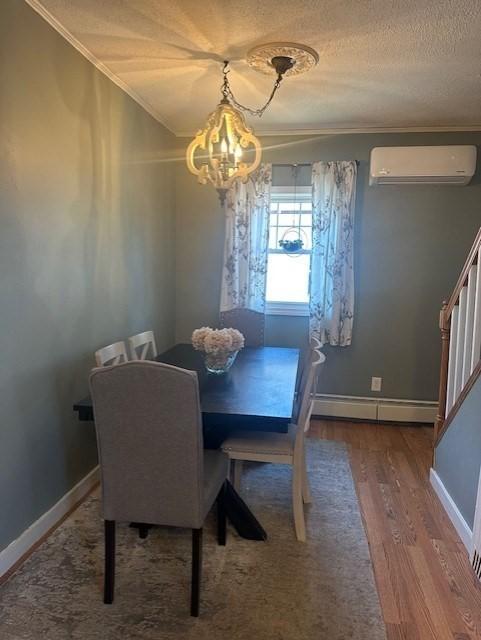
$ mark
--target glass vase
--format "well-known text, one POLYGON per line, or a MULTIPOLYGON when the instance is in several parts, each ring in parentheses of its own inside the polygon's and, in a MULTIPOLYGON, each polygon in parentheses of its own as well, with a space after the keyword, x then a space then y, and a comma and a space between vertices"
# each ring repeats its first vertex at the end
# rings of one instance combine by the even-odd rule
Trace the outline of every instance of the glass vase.
POLYGON ((230 351, 228 352, 208 353, 204 353, 204 363, 207 370, 211 373, 219 375, 226 373, 230 369, 236 358, 238 351, 230 351))

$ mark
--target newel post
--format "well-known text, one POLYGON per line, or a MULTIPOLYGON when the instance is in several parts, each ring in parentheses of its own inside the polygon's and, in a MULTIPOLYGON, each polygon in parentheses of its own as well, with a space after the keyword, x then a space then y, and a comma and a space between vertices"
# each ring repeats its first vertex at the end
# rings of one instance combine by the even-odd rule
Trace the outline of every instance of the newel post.
POLYGON ((445 419, 448 375, 449 357, 450 329, 450 320, 447 316, 447 309, 448 303, 444 300, 440 313, 440 319, 439 324, 441 332, 441 337, 442 341, 441 348, 441 361, 440 372, 439 395, 438 414, 436 419, 434 435, 434 443, 436 444, 444 423, 445 419))

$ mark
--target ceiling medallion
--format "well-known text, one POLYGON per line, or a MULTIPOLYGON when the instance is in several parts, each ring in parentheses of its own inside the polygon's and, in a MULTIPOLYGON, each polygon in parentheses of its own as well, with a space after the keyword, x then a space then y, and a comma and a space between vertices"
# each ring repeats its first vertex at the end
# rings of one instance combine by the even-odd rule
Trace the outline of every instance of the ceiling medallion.
POLYGON ((228 75, 230 71, 228 61, 224 61, 223 76, 223 84, 221 88, 222 99, 215 110, 209 116, 203 129, 199 130, 187 149, 186 154, 187 167, 197 178, 199 183, 213 185, 217 190, 222 204, 224 204, 227 191, 235 181, 246 183, 250 174, 258 168, 261 160, 261 144, 251 128, 246 123, 243 112, 254 116, 261 117, 273 99, 284 77, 292 73, 302 73, 318 62, 317 52, 303 45, 287 43, 273 43, 253 50, 249 54, 248 63, 259 71, 276 74, 276 79, 268 99, 262 107, 254 109, 243 105, 237 101, 230 86, 228 75), (268 66, 268 71, 264 71, 262 63, 268 66), (299 71, 295 70, 299 64, 299 71))
POLYGON ((285 72, 285 76, 298 75, 307 71, 318 64, 319 60, 319 55, 315 50, 305 45, 287 42, 275 42, 257 46, 250 50, 247 55, 247 63, 258 72, 269 75, 276 73, 272 60, 280 56, 292 59, 294 62, 293 66, 285 72))

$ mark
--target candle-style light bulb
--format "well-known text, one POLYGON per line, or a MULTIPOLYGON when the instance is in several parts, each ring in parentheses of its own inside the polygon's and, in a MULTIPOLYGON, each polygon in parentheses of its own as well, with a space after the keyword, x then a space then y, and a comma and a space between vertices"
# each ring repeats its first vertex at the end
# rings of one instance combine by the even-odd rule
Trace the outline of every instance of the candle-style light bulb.
POLYGON ((224 137, 221 142, 221 153, 226 154, 228 149, 228 146, 226 141, 224 137))

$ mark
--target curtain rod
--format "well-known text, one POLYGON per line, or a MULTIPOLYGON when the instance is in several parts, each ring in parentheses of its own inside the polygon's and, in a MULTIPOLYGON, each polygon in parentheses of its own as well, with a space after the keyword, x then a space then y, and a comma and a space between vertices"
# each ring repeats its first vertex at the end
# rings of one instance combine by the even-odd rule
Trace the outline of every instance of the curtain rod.
POLYGON ((308 166, 312 166, 312 163, 272 163, 273 166, 284 167, 297 167, 308 166))
MULTIPOLYGON (((298 167, 311 166, 315 162, 305 163, 278 163, 272 162, 274 163, 271 163, 273 167, 298 167)), ((358 167, 360 163, 360 161, 358 160, 354 160, 354 161, 358 167)))

